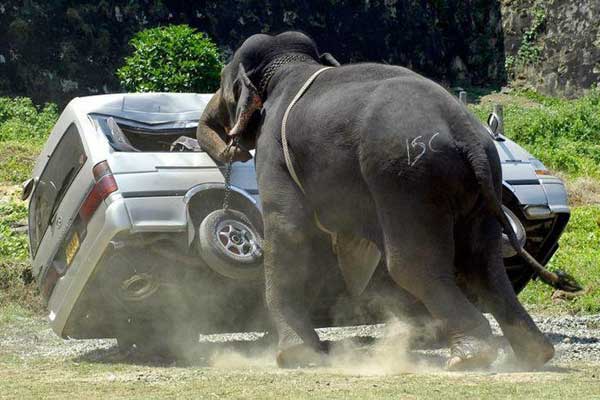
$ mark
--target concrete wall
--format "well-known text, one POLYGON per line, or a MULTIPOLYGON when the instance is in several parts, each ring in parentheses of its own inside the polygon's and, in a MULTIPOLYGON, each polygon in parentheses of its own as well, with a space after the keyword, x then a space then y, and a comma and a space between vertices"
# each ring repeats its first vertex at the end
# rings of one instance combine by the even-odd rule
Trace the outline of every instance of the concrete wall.
POLYGON ((570 97, 581 95, 588 89, 600 83, 600 0, 503 0, 502 7, 505 52, 508 61, 514 60, 513 69, 509 69, 509 76, 516 84, 531 86, 542 93, 570 97), (531 29, 535 19, 536 11, 543 21, 532 40, 524 42, 524 35, 531 29), (540 53, 537 57, 526 56, 524 51, 518 52, 524 44, 535 53, 540 53))

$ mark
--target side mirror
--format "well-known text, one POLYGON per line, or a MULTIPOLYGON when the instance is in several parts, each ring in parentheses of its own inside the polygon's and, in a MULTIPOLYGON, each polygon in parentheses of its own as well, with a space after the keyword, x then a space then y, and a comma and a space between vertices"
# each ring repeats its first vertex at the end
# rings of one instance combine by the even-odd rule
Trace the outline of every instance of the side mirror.
POLYGON ((38 178, 31 178, 29 179, 23 183, 21 197, 22 200, 27 200, 33 191, 36 185, 38 178))
POLYGON ((487 122, 493 134, 496 136, 498 135, 499 120, 498 116, 494 113, 491 113, 488 118, 487 122))

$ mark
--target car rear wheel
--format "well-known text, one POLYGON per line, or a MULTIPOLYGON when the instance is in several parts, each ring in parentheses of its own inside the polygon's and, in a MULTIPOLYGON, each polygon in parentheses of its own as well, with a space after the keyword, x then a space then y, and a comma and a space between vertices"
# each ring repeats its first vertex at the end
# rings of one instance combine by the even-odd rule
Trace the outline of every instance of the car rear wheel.
POLYGON ((262 238, 252 223, 241 211, 231 210, 216 210, 206 216, 200 226, 197 244, 200 255, 210 268, 216 272, 228 278, 240 280, 257 280, 263 277, 262 238))

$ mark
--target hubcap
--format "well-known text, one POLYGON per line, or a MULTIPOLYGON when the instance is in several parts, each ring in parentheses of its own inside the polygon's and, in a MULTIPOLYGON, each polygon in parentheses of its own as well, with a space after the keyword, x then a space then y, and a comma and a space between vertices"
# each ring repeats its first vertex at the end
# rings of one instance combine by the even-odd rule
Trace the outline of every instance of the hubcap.
POLYGON ((141 301, 146 299, 152 295, 158 290, 159 286, 158 282, 154 279, 152 275, 144 273, 134 275, 122 282, 120 286, 121 296, 124 300, 131 301, 141 301))
POLYGON ((236 257, 250 258, 254 255, 259 253, 259 247, 257 243, 256 237, 252 231, 247 225, 235 220, 225 220, 218 225, 216 230, 218 241, 226 252, 227 253, 236 257))

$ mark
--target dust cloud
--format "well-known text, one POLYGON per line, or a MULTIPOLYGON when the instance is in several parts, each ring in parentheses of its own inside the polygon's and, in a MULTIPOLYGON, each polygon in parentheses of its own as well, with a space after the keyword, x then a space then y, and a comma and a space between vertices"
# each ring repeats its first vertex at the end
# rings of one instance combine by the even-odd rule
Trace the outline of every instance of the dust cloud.
MULTIPOLYGON (((406 323, 394 318, 385 323, 383 336, 370 345, 361 345, 353 341, 342 341, 333 345, 329 358, 329 368, 339 373, 357 375, 393 375, 401 373, 427 373, 441 371, 440 366, 433 361, 411 352, 416 329, 406 323)), ((427 334, 429 333, 420 328, 419 335, 427 334)))
MULTIPOLYGON (((379 332, 380 337, 367 344, 361 342, 361 338, 347 337, 340 340, 327 340, 341 333, 351 331, 356 327, 344 328, 332 328, 338 333, 331 333, 332 329, 319 329, 322 338, 332 343, 328 355, 323 358, 323 365, 313 365, 309 370, 316 372, 333 373, 345 375, 364 376, 394 375, 404 373, 426 373, 439 372, 443 370, 438 358, 426 356, 412 352, 415 335, 415 329, 406 323, 394 318, 388 321, 379 332)), ((226 346, 214 351, 209 358, 208 365, 215 368, 253 368, 276 369, 275 356, 276 348, 274 344, 262 346, 248 344, 251 348, 242 350, 226 346)), ((430 331, 427 327, 419 329, 418 335, 422 337, 430 333, 433 335, 433 326, 430 331)))

